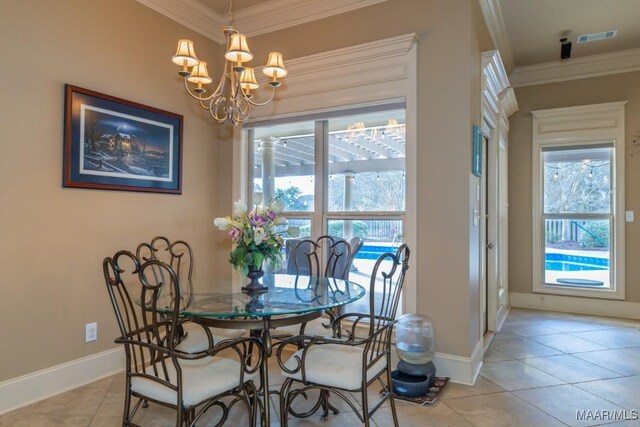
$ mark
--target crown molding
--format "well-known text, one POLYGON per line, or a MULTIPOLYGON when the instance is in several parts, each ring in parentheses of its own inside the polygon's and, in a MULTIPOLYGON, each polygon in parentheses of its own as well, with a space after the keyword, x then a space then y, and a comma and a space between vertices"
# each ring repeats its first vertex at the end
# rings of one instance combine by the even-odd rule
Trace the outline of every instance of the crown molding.
POLYGON ((220 44, 224 43, 225 39, 221 29, 225 25, 226 21, 224 17, 196 0, 136 0, 140 3, 173 20, 220 44))
POLYGON ((240 10, 234 14, 234 21, 246 36, 254 36, 271 32, 329 17, 383 2, 388 0, 272 0, 258 5, 240 10))
POLYGON ((499 95, 500 101, 501 111, 506 119, 516 112, 517 112, 519 108, 517 102, 513 88, 509 87, 499 95))
MULTIPOLYGON (((415 46, 418 41, 417 35, 413 33, 381 40, 287 60, 288 75, 278 90, 278 100, 252 112, 252 120, 262 120, 266 118, 280 118, 292 115, 300 115, 300 111, 319 112, 332 108, 363 103, 371 104, 376 102, 397 99, 405 92, 414 66, 409 60, 416 51, 415 46)), ((260 71, 262 67, 256 67, 256 73, 259 84, 268 80, 260 71)), ((262 97, 256 93, 258 103, 262 97)))
POLYGON ((498 0, 478 0, 484 17, 484 19, 496 49, 500 52, 506 69, 513 69, 514 65, 513 53, 501 10, 498 0))
MULTIPOLYGON (((239 28, 248 36, 253 36, 275 31, 376 4, 388 0, 273 0, 268 2, 240 10, 233 13, 233 24, 239 28)), ((140 3, 209 38, 221 44, 225 42, 221 29, 227 24, 227 14, 219 14, 196 0, 136 0, 140 3)))
POLYGON ((492 110, 493 113, 497 115, 499 112, 499 94, 509 87, 509 80, 500 55, 499 51, 493 50, 481 53, 481 61, 483 77, 483 103, 492 110))
POLYGON ((509 78, 513 87, 518 87, 550 83, 622 73, 640 70, 640 48, 589 56, 518 67, 514 69, 509 78))

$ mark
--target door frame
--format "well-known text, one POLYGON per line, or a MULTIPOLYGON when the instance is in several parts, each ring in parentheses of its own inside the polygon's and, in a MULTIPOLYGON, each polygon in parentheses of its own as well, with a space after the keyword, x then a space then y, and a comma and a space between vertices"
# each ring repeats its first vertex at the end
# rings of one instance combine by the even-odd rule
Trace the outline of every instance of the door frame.
POLYGON ((487 139, 486 155, 488 160, 488 166, 485 171, 486 177, 480 179, 479 185, 481 225, 479 229, 480 287, 480 336, 484 336, 485 326, 488 334, 498 332, 506 317, 509 305, 508 296, 508 254, 507 227, 508 209, 507 170, 506 166, 508 133, 509 126, 508 117, 517 111, 517 104, 498 51, 482 52, 482 133, 487 139), (486 324, 483 310, 486 306, 486 324), (487 244, 492 244, 492 249, 487 249, 487 244))

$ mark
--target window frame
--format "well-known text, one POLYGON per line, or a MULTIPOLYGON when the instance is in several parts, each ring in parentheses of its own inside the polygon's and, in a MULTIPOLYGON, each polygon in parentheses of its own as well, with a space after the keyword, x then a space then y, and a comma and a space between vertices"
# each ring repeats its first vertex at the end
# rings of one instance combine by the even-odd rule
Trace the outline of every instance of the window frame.
POLYGON ((532 154, 532 287, 533 293, 540 293, 610 299, 625 299, 625 262, 624 239, 625 228, 624 209, 624 161, 625 157, 624 108, 626 101, 619 102, 553 109, 532 111, 533 119, 532 154), (610 237, 610 289, 598 289, 582 287, 570 287, 545 283, 545 232, 544 221, 548 218, 564 216, 564 214, 548 214, 544 212, 544 170, 543 149, 550 147, 556 148, 581 146, 586 147, 600 145, 604 142, 611 143, 614 153, 611 160, 613 171, 611 178, 612 197, 611 212, 607 214, 590 214, 580 213, 566 214, 572 218, 605 219, 610 218, 613 230, 610 237))
MULTIPOLYGON (((279 120, 293 116, 321 114, 348 106, 369 106, 394 100, 404 100, 406 107, 406 199, 404 224, 406 236, 405 241, 411 248, 413 261, 421 258, 421 251, 418 245, 417 194, 418 145, 417 116, 418 106, 417 47, 418 39, 415 32, 376 41, 289 60, 288 65, 291 76, 297 76, 295 85, 283 86, 279 100, 252 112, 252 119, 246 125, 268 120, 279 120), (366 68, 372 72, 363 73, 354 71, 354 66, 358 70, 366 68), (326 73, 329 68, 332 72, 329 78, 326 73)), ((233 139, 232 200, 247 200, 246 182, 247 170, 248 142, 242 127, 233 127, 233 139)), ((418 308, 417 273, 419 268, 410 268, 407 272, 403 293, 403 307, 406 312, 416 312, 418 308)), ((243 279, 238 273, 231 273, 233 278, 233 289, 239 290, 243 279)))

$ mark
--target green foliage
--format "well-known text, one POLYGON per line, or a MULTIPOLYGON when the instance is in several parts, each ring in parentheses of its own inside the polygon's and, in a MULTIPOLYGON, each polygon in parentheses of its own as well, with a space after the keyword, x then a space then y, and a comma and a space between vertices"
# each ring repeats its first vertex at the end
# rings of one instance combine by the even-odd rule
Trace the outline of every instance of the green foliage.
MULTIPOLYGON (((366 223, 364 221, 360 221, 354 220, 352 224, 353 237, 359 237, 364 238, 368 237, 368 231, 366 223)), ((328 227, 328 234, 332 236, 344 236, 344 221, 330 221, 328 227)))
POLYGON ((589 221, 584 226, 584 237, 581 242, 581 245, 586 248, 592 247, 601 248, 609 246, 609 226, 607 222, 601 221, 589 221))
POLYGON ((555 233, 547 233, 546 236, 546 242, 549 243, 557 243, 561 241, 562 239, 562 235, 561 233, 557 233, 553 232, 555 233))
POLYGON ((308 210, 302 199, 302 190, 297 187, 293 186, 285 189, 277 189, 275 193, 275 198, 281 202, 284 206, 286 211, 297 211, 308 210))

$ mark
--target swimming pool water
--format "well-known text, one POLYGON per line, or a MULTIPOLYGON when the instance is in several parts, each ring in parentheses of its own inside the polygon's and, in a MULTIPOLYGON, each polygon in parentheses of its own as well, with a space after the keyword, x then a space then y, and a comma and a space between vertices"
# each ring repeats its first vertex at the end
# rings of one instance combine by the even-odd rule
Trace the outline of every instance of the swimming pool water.
POLYGON ((590 257, 557 253, 547 253, 545 256, 545 269, 553 271, 579 271, 602 270, 609 270, 609 262, 608 258, 590 257))

